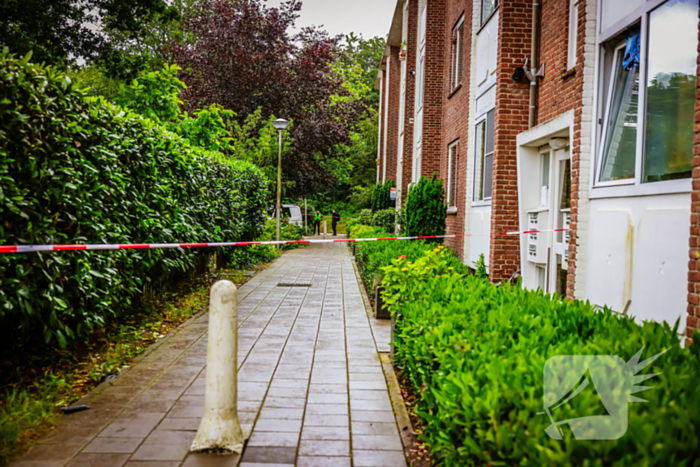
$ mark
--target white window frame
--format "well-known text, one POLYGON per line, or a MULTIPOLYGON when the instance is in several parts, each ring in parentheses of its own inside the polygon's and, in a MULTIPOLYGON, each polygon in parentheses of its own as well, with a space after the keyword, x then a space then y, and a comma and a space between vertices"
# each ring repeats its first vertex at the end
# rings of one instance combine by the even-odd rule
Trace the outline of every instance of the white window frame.
POLYGON ((484 26, 493 16, 498 9, 500 5, 500 0, 495 0, 494 8, 492 12, 486 17, 483 16, 483 12, 484 2, 485 1, 481 0, 479 8, 479 22, 480 26, 484 26))
POLYGON ((570 70, 576 66, 577 60, 577 49, 578 45, 577 41, 578 37, 578 8, 579 0, 570 0, 569 11, 569 29, 568 46, 567 69, 570 70))
MULTIPOLYGON (((479 125, 483 123, 485 126, 485 134, 484 138, 488 137, 488 124, 487 119, 490 112, 496 110, 492 108, 476 119, 473 127, 474 135, 474 153, 473 170, 474 178, 472 186, 472 206, 476 206, 491 205, 493 192, 493 165, 492 163, 491 182, 491 196, 480 199, 477 199, 476 193, 477 185, 477 170, 476 170, 478 161, 477 152, 479 149, 476 144, 477 138, 477 133, 479 125)), ((482 184, 481 188, 483 191, 485 159, 488 154, 495 155, 495 114, 494 117, 494 153, 487 153, 485 148, 484 151, 483 160, 481 170, 481 175, 482 180, 478 183, 482 184)), ((484 145, 486 144, 484 139, 484 145)))
MULTIPOLYGON (((597 83, 594 93, 597 98, 594 111, 595 119, 595 159, 593 175, 590 182, 590 198, 600 198, 638 196, 678 193, 687 193, 692 191, 692 178, 642 183, 644 141, 646 120, 647 66, 649 16, 651 12, 669 0, 645 0, 616 23, 604 30, 599 31, 597 35, 596 68, 597 83), (635 164, 635 177, 630 179, 603 182, 599 181, 602 169, 603 144, 607 113, 609 107, 611 78, 606 83, 605 68, 605 51, 603 45, 636 24, 640 24, 640 55, 639 76, 640 86, 638 103, 637 136, 637 146, 635 164), (602 90, 607 88, 608 93, 603 101, 602 90)), ((597 24, 602 24, 601 19, 603 8, 598 8, 597 24)))
MULTIPOLYGON (((639 114, 642 107, 642 91, 641 87, 642 77, 640 68, 640 87, 638 101, 637 130, 635 149, 635 177, 627 179, 602 181, 601 178, 603 171, 603 163, 605 148, 605 143, 609 130, 607 123, 612 104, 612 95, 614 90, 615 82, 612 78, 615 74, 620 52, 624 54, 625 43, 623 40, 620 44, 616 45, 613 54, 611 65, 609 82, 607 85, 607 96, 604 108, 602 110, 602 120, 601 137, 597 149, 597 155, 595 181, 596 187, 612 186, 631 185, 637 183, 639 167, 637 163, 640 156, 640 132, 640 123, 639 114)), ((603 75, 602 80, 606 79, 603 75)), ((643 140, 643 134, 641 139, 643 140)))
POLYGON ((451 87, 450 92, 454 92, 463 82, 463 59, 464 49, 463 45, 464 37, 464 15, 462 15, 460 19, 452 30, 452 49, 451 72, 451 87))
POLYGON ((423 129, 424 86, 425 80, 425 60, 427 16, 427 3, 426 1, 420 14, 418 54, 418 64, 419 64, 416 82, 416 104, 414 126, 414 134, 415 142, 412 172, 412 183, 417 183, 421 176, 422 143, 423 129))
POLYGON ((448 162, 447 185, 447 203, 448 209, 456 210, 458 207, 457 201, 458 193, 457 189, 458 185, 460 149, 460 141, 459 139, 448 145, 448 162), (454 162, 454 169, 455 173, 453 174, 453 159, 457 159, 454 162), (452 183, 453 176, 454 174, 454 187, 452 183))

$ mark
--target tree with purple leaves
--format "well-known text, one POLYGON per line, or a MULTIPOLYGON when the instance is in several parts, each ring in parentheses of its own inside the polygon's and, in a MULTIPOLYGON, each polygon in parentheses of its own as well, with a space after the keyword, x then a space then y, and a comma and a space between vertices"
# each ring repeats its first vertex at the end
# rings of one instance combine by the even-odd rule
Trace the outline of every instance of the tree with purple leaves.
POLYGON ((204 0, 184 17, 181 24, 184 39, 169 47, 170 60, 182 67, 181 79, 188 85, 183 95, 186 108, 191 111, 217 104, 234 111, 240 124, 247 116, 261 109, 264 122, 271 115, 291 119, 293 124, 288 130, 291 144, 283 158, 283 173, 287 196, 311 193, 315 186, 335 182, 323 163, 343 155, 336 149, 341 145, 351 145, 351 133, 366 110, 360 99, 355 99, 334 66, 342 57, 341 36, 332 37, 318 28, 305 28, 296 33, 291 33, 302 6, 300 0, 289 0, 277 8, 268 8, 259 0, 204 0))

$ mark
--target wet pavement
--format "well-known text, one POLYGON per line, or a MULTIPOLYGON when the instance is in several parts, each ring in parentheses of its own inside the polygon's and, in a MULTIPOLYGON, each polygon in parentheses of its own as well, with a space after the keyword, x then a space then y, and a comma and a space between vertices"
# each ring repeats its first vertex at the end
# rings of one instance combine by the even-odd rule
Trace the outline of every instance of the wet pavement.
POLYGON ((239 289, 238 407, 240 422, 248 439, 242 455, 219 456, 187 454, 203 414, 207 341, 207 313, 191 320, 139 357, 139 361, 115 380, 102 385, 85 399, 91 410, 62 417, 59 427, 12 465, 18 467, 98 466, 103 467, 281 466, 318 467, 405 467, 403 447, 393 404, 387 386, 388 366, 382 367, 379 352, 389 352, 389 323, 371 318, 367 301, 360 287, 360 280, 346 244, 316 244, 284 254, 239 289), (311 287, 277 286, 281 283, 312 282, 311 287))

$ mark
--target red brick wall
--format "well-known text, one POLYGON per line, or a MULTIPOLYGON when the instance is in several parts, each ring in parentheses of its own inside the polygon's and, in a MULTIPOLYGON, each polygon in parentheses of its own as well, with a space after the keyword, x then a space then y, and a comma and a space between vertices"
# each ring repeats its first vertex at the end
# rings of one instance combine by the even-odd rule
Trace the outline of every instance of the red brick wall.
MULTIPOLYGON (((467 145, 469 134, 469 85, 471 54, 472 16, 472 2, 467 0, 447 0, 446 11, 446 25, 444 49, 443 94, 445 96, 443 112, 443 139, 441 153, 441 165, 440 176, 445 182, 446 191, 449 172, 449 146, 458 139, 460 143, 460 152, 456 182, 457 190, 457 212, 448 214, 446 222, 447 228, 446 234, 464 234, 466 192, 467 145), (451 88, 452 64, 452 36, 453 30, 462 17, 464 24, 462 40, 462 86, 453 92, 451 88)), ((445 239, 445 244, 452 248, 461 259, 463 252, 464 238, 445 239)))
POLYGON ((546 64, 546 76, 540 80, 537 123, 542 124, 573 109, 574 115, 573 141, 571 143, 572 181, 572 196, 569 257, 567 284, 567 297, 573 300, 576 272, 577 238, 579 207, 582 105, 583 81, 583 61, 585 41, 586 0, 578 1, 577 63, 572 69, 568 69, 569 26, 570 0, 543 0, 541 4, 541 28, 540 61, 546 64))
MULTIPOLYGON (((580 190, 588 188, 588 178, 582 181, 580 177, 581 169, 581 153, 583 98, 583 74, 586 33, 586 23, 587 5, 585 0, 581 0, 578 4, 578 18, 577 49, 576 54, 577 60, 573 73, 570 69, 567 77, 560 78, 562 87, 569 90, 575 100, 574 107, 574 117, 573 140, 571 146, 571 174, 572 178, 571 195, 570 243, 568 249, 569 253, 567 277, 567 295, 568 299, 574 299, 576 274, 577 270, 576 265, 578 254, 579 195, 580 190)), ((561 96, 562 101, 566 98, 561 96)))
MULTIPOLYGON (((513 71, 523 64, 524 57, 529 56, 530 52, 532 2, 523 0, 502 0, 499 15, 499 43, 498 47, 494 154, 491 232, 519 231, 516 150, 516 135, 528 129, 529 84, 514 83, 512 79, 513 71)), ((493 282, 506 281, 514 271, 520 269, 519 236, 510 236, 499 235, 492 236, 489 269, 490 278, 493 282)))
MULTIPOLYGON (((546 76, 540 80, 538 110, 538 123, 544 123, 576 107, 581 105, 580 90, 582 86, 582 73, 578 70, 578 66, 571 70, 567 70, 569 26, 569 0, 543 0, 541 4, 541 32, 540 57, 541 63, 546 63, 546 76)), ((576 42, 580 52, 576 57, 582 57, 584 37, 582 37, 576 42)), ((579 9, 579 19, 585 19, 585 13, 579 9)), ((579 8, 585 8, 585 0, 579 2, 579 8)), ((585 34, 584 28, 580 28, 581 34, 585 34)))
POLYGON ((398 129, 399 123, 400 87, 400 80, 401 64, 399 60, 399 47, 390 47, 390 59, 388 63, 387 104, 388 105, 387 138, 386 169, 386 180, 396 180, 396 175, 399 133, 398 129))
MULTIPOLYGON (((692 338, 693 330, 700 330, 700 79, 696 91, 694 150, 692 181, 693 189, 691 201, 691 221, 689 247, 688 300, 688 312, 686 334, 688 338, 692 338)), ((700 55, 698 61, 698 75, 700 75, 700 55)))
POLYGON ((444 80, 446 27, 445 20, 446 0, 431 0, 427 2, 425 68, 423 119, 421 169, 421 175, 431 178, 434 173, 440 174, 442 147, 442 124, 444 96, 444 80))
POLYGON ((416 50, 418 15, 418 8, 417 1, 410 1, 408 8, 407 54, 406 55, 406 86, 404 134, 402 169, 402 190, 401 194, 402 206, 405 205, 406 198, 408 194, 408 188, 411 182, 412 172, 413 142, 413 132, 414 126, 412 122, 414 117, 415 107, 415 72, 417 71, 416 62, 416 50))

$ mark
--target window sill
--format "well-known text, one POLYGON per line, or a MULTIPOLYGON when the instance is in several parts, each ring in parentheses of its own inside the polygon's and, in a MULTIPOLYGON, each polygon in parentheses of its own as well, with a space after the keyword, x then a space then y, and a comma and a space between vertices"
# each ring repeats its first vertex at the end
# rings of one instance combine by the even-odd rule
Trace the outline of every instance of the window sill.
POLYGON ((456 206, 452 206, 447 208, 447 215, 455 215, 458 213, 458 209, 456 206))
POLYGON ((673 180, 640 184, 633 184, 591 187, 589 199, 619 198, 624 197, 632 197, 649 196, 671 194, 684 194, 692 192, 692 179, 673 180))
POLYGON ((490 207, 492 203, 490 198, 489 200, 477 201, 472 201, 471 207, 490 207))
POLYGON ((560 79, 565 80, 571 77, 576 75, 577 71, 576 65, 570 69, 566 71, 562 74, 560 75, 560 79))
POLYGON ((452 98, 462 87, 462 83, 459 83, 449 94, 447 98, 448 100, 452 98))

